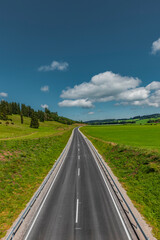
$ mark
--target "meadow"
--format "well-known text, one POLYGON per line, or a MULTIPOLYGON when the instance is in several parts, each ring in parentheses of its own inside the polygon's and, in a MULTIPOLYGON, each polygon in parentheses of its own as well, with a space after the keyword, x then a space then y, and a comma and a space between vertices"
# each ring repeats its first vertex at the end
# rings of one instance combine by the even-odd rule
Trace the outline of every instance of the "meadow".
POLYGON ((21 124, 20 117, 19 115, 13 115, 8 117, 12 119, 12 123, 11 121, 7 121, 0 120, 1 124, 0 125, 0 140, 20 139, 34 139, 39 137, 43 137, 50 136, 54 134, 59 132, 59 131, 68 129, 68 125, 63 124, 53 121, 51 121, 39 122, 40 125, 38 129, 32 128, 29 127, 30 123, 30 118, 26 117, 23 117, 25 123, 21 124), (10 123, 8 124, 6 124, 6 122, 10 123))
POLYGON ((30 118, 24 118, 24 124, 20 125, 20 118, 17 114, 12 116, 14 124, 13 126, 10 122, 7 126, 4 121, 0 126, 0 201, 0 238, 4 237, 7 231, 26 205, 47 174, 62 151, 66 144, 75 125, 70 126, 55 122, 48 122, 40 123, 40 129, 33 129, 29 128, 30 118))
POLYGON ((160 151, 160 124, 154 125, 137 125, 134 124, 130 125, 116 125, 90 126, 86 126, 83 130, 85 133, 96 138, 98 138, 108 142, 112 142, 123 145, 130 146, 138 147, 151 150, 160 151))
POLYGON ((156 238, 160 240, 160 170, 160 125, 116 125, 108 126, 86 126, 80 129, 92 142, 99 152, 103 157, 114 173, 118 178, 122 185, 126 190, 129 196, 133 203, 145 218, 148 224, 153 228, 153 232, 156 238))

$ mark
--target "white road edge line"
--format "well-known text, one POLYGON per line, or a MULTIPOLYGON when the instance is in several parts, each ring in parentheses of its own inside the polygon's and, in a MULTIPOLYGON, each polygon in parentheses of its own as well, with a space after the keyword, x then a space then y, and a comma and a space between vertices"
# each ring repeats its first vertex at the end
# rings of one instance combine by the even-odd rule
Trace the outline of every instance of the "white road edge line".
POLYGON ((106 179, 105 179, 101 169, 100 168, 100 167, 97 162, 96 160, 96 163, 100 171, 104 181, 106 185, 111 197, 116 209, 121 221, 126 233, 129 240, 132 240, 128 231, 128 229, 127 229, 123 219, 120 213, 116 203, 110 190, 107 181, 106 183, 106 179))
POLYGON ((77 199, 76 210, 76 223, 78 223, 78 211, 79 203, 79 199, 77 199))
POLYGON ((78 168, 78 176, 80 176, 80 168, 78 168))
POLYGON ((60 171, 65 159, 66 159, 66 155, 65 155, 61 164, 61 166, 60 166, 54 179, 45 197, 40 208, 39 209, 33 222, 24 240, 28 240, 27 239, 36 221, 43 206, 48 196, 55 181, 60 171))
MULTIPOLYGON (((101 170, 99 165, 98 164, 97 160, 95 159, 96 157, 95 153, 93 156, 94 156, 94 159, 99 169, 105 183, 105 185, 106 185, 112 200, 114 204, 118 214, 123 226, 129 240, 132 240, 128 231, 128 229, 127 229, 123 219, 120 213, 116 203, 112 194, 109 188, 108 183, 107 183, 103 173, 102 174, 102 170, 101 170)), ((94 153, 90 146, 87 144, 88 145, 90 150, 91 150, 92 154, 94 153)), ((82 134, 80 131, 79 132, 82 134)))

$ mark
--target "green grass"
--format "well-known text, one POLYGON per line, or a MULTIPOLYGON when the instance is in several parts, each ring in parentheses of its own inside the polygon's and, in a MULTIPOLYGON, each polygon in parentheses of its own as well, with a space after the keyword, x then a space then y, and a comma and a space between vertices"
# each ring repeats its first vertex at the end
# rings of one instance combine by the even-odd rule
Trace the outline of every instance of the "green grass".
POLYGON ((99 138, 105 141, 112 142, 129 146, 131 146, 143 148, 160 151, 160 126, 159 124, 157 125, 120 125, 91 126, 87 126, 83 128, 86 134, 99 138))
POLYGON ((15 138, 24 139, 24 138, 31 139, 36 138, 49 136, 59 132, 59 129, 63 128, 64 130, 68 128, 68 126, 54 121, 46 121, 43 123, 40 122, 40 126, 39 129, 30 128, 30 118, 24 117, 24 124, 21 124, 20 121, 20 116, 18 115, 13 115, 8 117, 11 118, 14 124, 13 126, 9 120, 9 125, 6 126, 6 122, 8 121, 2 121, 1 119, 0 130, 0 140, 15 139, 15 138))
POLYGON ((0 127, 0 138, 5 140, 0 140, 0 211, 0 238, 5 236, 6 232, 24 208, 36 190, 38 188, 60 154, 68 141, 69 137, 74 126, 69 126, 55 122, 49 122, 41 123, 39 129, 30 129, 29 127, 30 119, 25 118, 25 122, 22 126, 18 121, 18 116, 13 116, 15 124, 7 127, 3 122, 0 127))
POLYGON ((136 124, 148 124, 146 123, 150 120, 158 120, 160 118, 150 118, 146 119, 136 119, 136 124))
POLYGON ((144 217, 150 226, 153 227, 153 232, 157 238, 160 240, 160 180, 160 157, 158 141, 157 138, 155 142, 154 139, 158 137, 158 132, 160 128, 153 126, 106 126, 88 127, 89 126, 81 128, 81 130, 92 142, 99 151, 106 161, 123 186, 127 191, 127 193, 132 200, 134 204, 144 217), (110 144, 104 141, 124 143, 126 145, 118 144, 110 144), (146 136, 150 137, 151 144, 149 145, 148 139, 146 139, 146 136), (137 148, 131 146, 133 144, 137 148), (148 149, 149 146, 149 149, 154 149, 154 151, 148 149), (140 135, 142 139, 139 139, 140 135), (127 135, 128 137, 128 143, 127 140, 127 135), (155 149, 158 150, 156 153, 155 149), (154 147, 154 142, 156 145, 154 147), (142 149, 147 148, 147 150, 142 149))

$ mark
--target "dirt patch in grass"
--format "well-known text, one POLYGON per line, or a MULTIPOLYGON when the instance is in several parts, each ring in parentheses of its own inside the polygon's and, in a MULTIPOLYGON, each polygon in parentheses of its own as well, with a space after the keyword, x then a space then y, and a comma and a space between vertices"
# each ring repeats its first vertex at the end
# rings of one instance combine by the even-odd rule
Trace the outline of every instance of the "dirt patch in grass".
POLYGON ((5 162, 5 161, 9 161, 13 155, 13 153, 9 151, 1 151, 0 154, 0 161, 5 162))

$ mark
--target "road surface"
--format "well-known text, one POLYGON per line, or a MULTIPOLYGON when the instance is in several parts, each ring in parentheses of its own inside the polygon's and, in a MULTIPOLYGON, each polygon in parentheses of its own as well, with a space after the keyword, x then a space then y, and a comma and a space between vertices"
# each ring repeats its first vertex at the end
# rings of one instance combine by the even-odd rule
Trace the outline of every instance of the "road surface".
POLYGON ((43 204, 40 208, 33 221, 26 233, 25 240, 106 240, 126 240, 131 238, 122 219, 106 186, 106 184, 89 148, 84 139, 77 129, 75 129, 73 139, 69 150, 65 160, 50 191, 47 195, 43 204))

